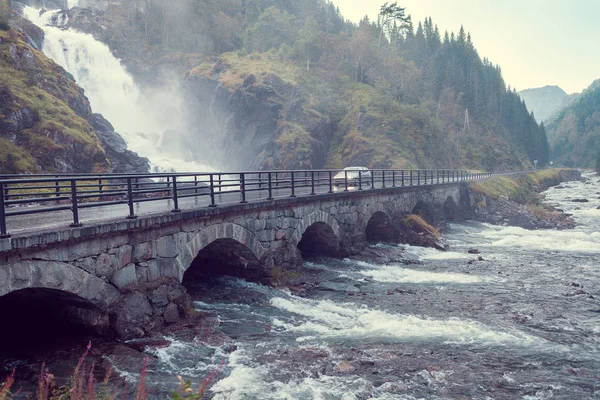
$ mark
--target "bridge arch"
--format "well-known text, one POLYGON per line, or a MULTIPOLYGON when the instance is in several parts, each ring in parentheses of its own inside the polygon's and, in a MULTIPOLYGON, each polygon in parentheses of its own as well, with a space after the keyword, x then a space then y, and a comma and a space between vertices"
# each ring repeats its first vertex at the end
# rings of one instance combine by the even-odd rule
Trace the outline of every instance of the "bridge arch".
POLYGON ((339 255, 340 246, 340 242, 342 238, 342 230, 338 222, 331 214, 321 211, 315 211, 302 218, 291 237, 290 241, 299 248, 303 256, 325 255, 334 256, 339 255))
POLYGON ((419 200, 413 208, 410 213, 422 217, 427 223, 431 224, 435 224, 435 213, 433 207, 423 200, 419 200))
POLYGON ((254 233, 240 225, 232 223, 226 222, 212 225, 203 229, 193 237, 175 259, 175 262, 179 269, 179 280, 183 283, 184 276, 189 269, 193 266, 198 268, 198 264, 202 259, 207 260, 219 261, 223 266, 231 266, 234 257, 245 269, 249 264, 254 266, 262 259, 266 252, 263 246, 254 233))
POLYGON ((10 329, 2 329, 3 340, 0 344, 0 353, 21 355, 22 351, 36 351, 57 342, 78 339, 90 334, 111 336, 114 332, 110 329, 109 308, 121 296, 116 288, 102 279, 74 266, 65 263, 42 261, 24 261, 0 268, 0 314, 10 329))
POLYGON ((446 200, 443 205, 443 210, 444 218, 447 220, 454 220, 458 219, 458 206, 455 200, 452 196, 448 196, 446 200))
POLYGON ((100 310, 105 311, 116 301, 120 294, 116 288, 102 279, 82 269, 67 263, 48 261, 38 261, 24 260, 18 263, 0 269, 0 282, 5 282, 0 285, 0 297, 7 295, 12 292, 27 289, 42 289, 58 291, 76 296, 87 301, 100 310))
POLYGON ((365 236, 367 241, 371 243, 384 242, 390 243, 391 242, 397 242, 399 239, 398 231, 388 214, 384 211, 375 211, 367 221, 365 229, 365 236))

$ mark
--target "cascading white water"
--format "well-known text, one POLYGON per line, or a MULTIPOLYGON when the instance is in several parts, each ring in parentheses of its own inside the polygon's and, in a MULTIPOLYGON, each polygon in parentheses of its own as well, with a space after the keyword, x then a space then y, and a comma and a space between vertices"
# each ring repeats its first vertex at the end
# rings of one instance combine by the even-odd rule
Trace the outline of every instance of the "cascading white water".
MULTIPOLYGON (((182 113, 183 103, 175 83, 150 93, 142 93, 133 78, 105 44, 97 40, 91 35, 73 30, 50 26, 53 19, 61 11, 51 11, 40 14, 40 10, 27 6, 24 10, 24 16, 44 30, 45 36, 43 50, 45 54, 74 76, 76 81, 85 91, 94 112, 99 112, 112 123, 116 131, 122 135, 131 150, 149 159, 153 167, 162 170, 191 171, 213 171, 214 169, 198 162, 187 161, 181 151, 185 147, 173 142, 173 138, 187 131, 182 113), (165 132, 169 132, 164 139, 165 132)), ((53 25, 64 26, 67 21, 61 13, 53 25)), ((68 0, 69 8, 78 5, 78 0, 68 0)))

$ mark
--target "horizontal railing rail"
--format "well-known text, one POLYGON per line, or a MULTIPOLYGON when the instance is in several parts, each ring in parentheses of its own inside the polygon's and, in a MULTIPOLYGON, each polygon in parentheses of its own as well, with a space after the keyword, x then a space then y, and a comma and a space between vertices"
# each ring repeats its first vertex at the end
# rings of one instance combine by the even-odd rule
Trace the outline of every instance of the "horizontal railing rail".
POLYGON ((180 200, 194 198, 196 207, 216 207, 220 205, 258 201, 269 201, 275 198, 309 196, 332 193, 380 189, 441 184, 486 179, 496 174, 446 169, 418 170, 394 170, 376 169, 359 171, 319 170, 266 171, 179 173, 119 174, 47 174, 25 175, 0 175, 0 238, 9 238, 11 233, 7 231, 7 220, 23 215, 44 214, 68 210, 72 213, 71 227, 81 226, 80 210, 122 205, 128 206, 127 219, 136 219, 135 207, 140 204, 167 200, 173 205, 172 212, 180 212, 180 200))

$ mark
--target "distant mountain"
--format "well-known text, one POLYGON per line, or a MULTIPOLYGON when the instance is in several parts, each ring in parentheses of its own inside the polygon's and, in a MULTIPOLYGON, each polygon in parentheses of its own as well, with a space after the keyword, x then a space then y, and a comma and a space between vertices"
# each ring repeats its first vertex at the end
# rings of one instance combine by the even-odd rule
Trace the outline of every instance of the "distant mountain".
POLYGON ((567 107, 562 109, 554 116, 547 126, 548 136, 552 149, 552 159, 565 165, 591 168, 595 166, 596 160, 600 152, 600 79, 593 83, 567 107))
POLYGON ((535 117, 538 122, 541 122, 546 120, 556 111, 563 107, 570 97, 564 90, 557 86, 546 86, 541 88, 527 89, 519 92, 520 97, 524 100, 529 110, 534 112, 535 117))

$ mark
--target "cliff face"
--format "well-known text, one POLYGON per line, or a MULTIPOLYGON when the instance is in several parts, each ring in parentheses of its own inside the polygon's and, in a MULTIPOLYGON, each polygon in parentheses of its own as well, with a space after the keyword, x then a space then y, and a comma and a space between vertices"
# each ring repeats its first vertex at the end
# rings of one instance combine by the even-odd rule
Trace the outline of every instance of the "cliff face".
POLYGON ((299 89, 294 85, 283 80, 275 74, 263 73, 258 75, 241 73, 236 80, 227 80, 232 66, 221 60, 213 66, 209 74, 204 74, 193 71, 187 75, 186 84, 193 95, 188 105, 195 111, 192 126, 196 127, 195 137, 204 138, 202 149, 198 148, 196 152, 209 159, 213 165, 225 165, 231 169, 266 169, 270 168, 299 169, 321 168, 325 166, 329 143, 334 128, 330 119, 307 107, 302 102, 299 89))
POLYGON ((109 123, 99 130, 100 125, 93 126, 98 117, 92 113, 88 99, 66 71, 46 57, 39 49, 44 33, 13 13, 9 19, 12 29, 0 31, 0 171, 4 173, 26 173, 45 172, 60 173, 83 172, 144 172, 149 169, 148 161, 122 148, 122 142, 114 148, 116 134, 109 123), (106 133, 100 136, 96 131, 106 133))

